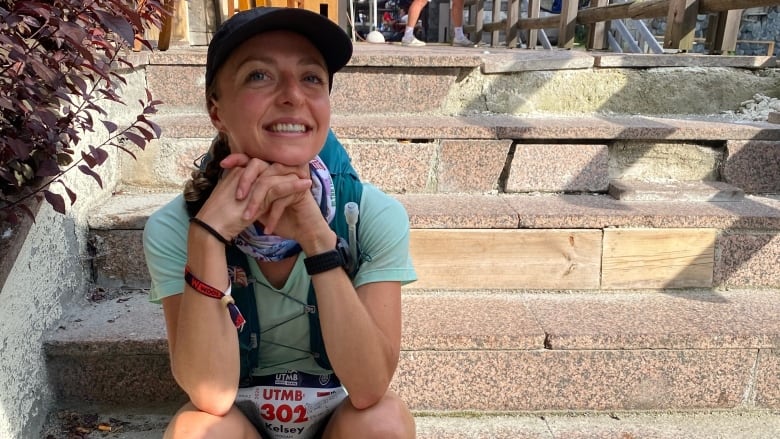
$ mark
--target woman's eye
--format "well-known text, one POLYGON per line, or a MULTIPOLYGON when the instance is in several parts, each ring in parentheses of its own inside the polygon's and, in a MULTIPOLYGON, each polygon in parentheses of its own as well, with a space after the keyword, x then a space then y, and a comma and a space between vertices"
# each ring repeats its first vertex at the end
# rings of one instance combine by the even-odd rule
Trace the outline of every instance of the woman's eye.
POLYGON ((248 79, 248 80, 253 81, 258 81, 262 80, 267 79, 267 74, 261 71, 254 71, 249 74, 248 79))
POLYGON ((308 75, 306 75, 304 79, 305 81, 317 84, 320 84, 324 82, 324 81, 320 75, 312 74, 308 75))

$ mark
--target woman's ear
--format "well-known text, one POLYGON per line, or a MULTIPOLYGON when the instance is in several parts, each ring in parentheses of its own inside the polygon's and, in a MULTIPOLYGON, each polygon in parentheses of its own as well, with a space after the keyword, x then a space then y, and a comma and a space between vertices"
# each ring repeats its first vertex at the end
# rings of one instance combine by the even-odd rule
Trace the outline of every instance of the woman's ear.
POLYGON ((216 100, 212 99, 208 107, 208 111, 211 122, 214 127, 220 132, 224 132, 224 125, 221 120, 218 113, 218 104, 216 100))

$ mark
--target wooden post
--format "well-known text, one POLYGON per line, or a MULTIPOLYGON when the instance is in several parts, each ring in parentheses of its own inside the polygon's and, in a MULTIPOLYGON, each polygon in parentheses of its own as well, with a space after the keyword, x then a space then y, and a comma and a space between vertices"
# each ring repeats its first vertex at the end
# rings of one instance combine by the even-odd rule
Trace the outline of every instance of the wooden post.
POLYGON ((576 22, 578 10, 578 0, 562 0, 562 8, 560 18, 558 38, 558 47, 560 48, 571 49, 574 45, 576 22))
MULTIPOLYGON (((539 18, 540 12, 541 0, 528 0, 528 18, 532 19, 539 18)), ((530 29, 525 33, 526 37, 526 43, 528 49, 535 49, 537 45, 538 39, 538 29, 530 29)))
POLYGON ((475 33, 476 35, 474 40, 473 40, 476 44, 480 44, 482 40, 482 36, 484 23, 484 4, 485 0, 477 0, 476 6, 475 19, 475 24, 476 28, 475 33))
POLYGON ((176 0, 165 0, 164 7, 168 14, 163 20, 163 22, 158 40, 158 50, 165 51, 169 48, 172 34, 174 17, 174 12, 176 9, 176 0))
POLYGON ((713 40, 711 43, 710 54, 722 54, 728 52, 735 52, 743 10, 739 9, 722 12, 717 13, 717 22, 713 40))
MULTIPOLYGON (((497 23, 502 20, 500 17, 502 0, 492 0, 492 18, 491 23, 497 23)), ((491 47, 498 47, 499 43, 500 34, 500 30, 492 30, 491 33, 491 47)))
POLYGON ((664 40, 664 48, 671 49, 678 49, 682 51, 690 51, 693 46, 697 16, 699 9, 699 0, 670 0, 667 18, 667 27, 664 40))
MULTIPOLYGON (((603 50, 606 46, 606 42, 607 22, 601 21, 588 26, 588 36, 587 49, 592 50, 603 50)), ((609 5, 609 0, 595 0, 591 2, 591 7, 600 7, 609 5)))
POLYGON ((508 48, 516 48, 518 45, 518 32, 517 21, 519 17, 520 9, 520 0, 507 0, 507 21, 506 32, 506 44, 508 48))

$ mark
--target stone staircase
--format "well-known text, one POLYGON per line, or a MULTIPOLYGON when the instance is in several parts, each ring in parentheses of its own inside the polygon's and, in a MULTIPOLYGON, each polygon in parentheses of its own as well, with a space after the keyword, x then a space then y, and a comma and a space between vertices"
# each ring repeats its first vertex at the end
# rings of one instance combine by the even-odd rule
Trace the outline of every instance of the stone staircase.
MULTIPOLYGON (((416 412, 420 438, 717 437, 775 438, 780 424, 780 125, 713 115, 758 93, 779 89, 780 79, 773 59, 726 57, 720 67, 711 59, 684 55, 676 60, 694 67, 653 68, 654 57, 591 55, 574 51, 532 52, 435 47, 413 50, 391 45, 358 45, 352 63, 335 79, 333 129, 346 146, 361 177, 397 197, 408 209, 411 223, 411 249, 419 280, 403 289, 404 328, 400 364, 392 386, 416 412), (640 116, 636 114, 678 114, 674 116, 640 116)), ((122 163, 122 187, 90 217, 95 284, 81 308, 72 309, 45 343, 50 379, 59 401, 47 431, 55 438, 76 427, 105 423, 119 439, 159 437, 168 417, 185 398, 171 378, 161 309, 145 300, 149 281, 141 248, 141 231, 149 214, 177 193, 195 158, 204 152, 213 131, 202 109, 204 50, 175 48, 168 52, 138 55, 150 90, 167 104, 155 120, 163 127, 163 136, 134 161, 122 163)), ((84 437, 105 437, 97 429, 84 437)))

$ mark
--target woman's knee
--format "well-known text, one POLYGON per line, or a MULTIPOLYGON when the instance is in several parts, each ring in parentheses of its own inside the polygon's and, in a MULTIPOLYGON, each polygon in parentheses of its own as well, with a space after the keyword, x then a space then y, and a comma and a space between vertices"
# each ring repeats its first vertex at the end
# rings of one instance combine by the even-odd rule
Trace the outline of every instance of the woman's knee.
POLYGON ((174 415, 165 431, 164 439, 176 439, 185 438, 190 439, 233 438, 260 439, 261 437, 249 420, 234 406, 225 416, 217 416, 198 410, 192 403, 187 403, 174 415))
POLYGON ((322 438, 361 438, 384 439, 411 439, 415 437, 415 424, 414 419, 406 404, 393 392, 389 391, 378 403, 366 409, 359 410, 350 405, 348 398, 334 414, 322 438))

